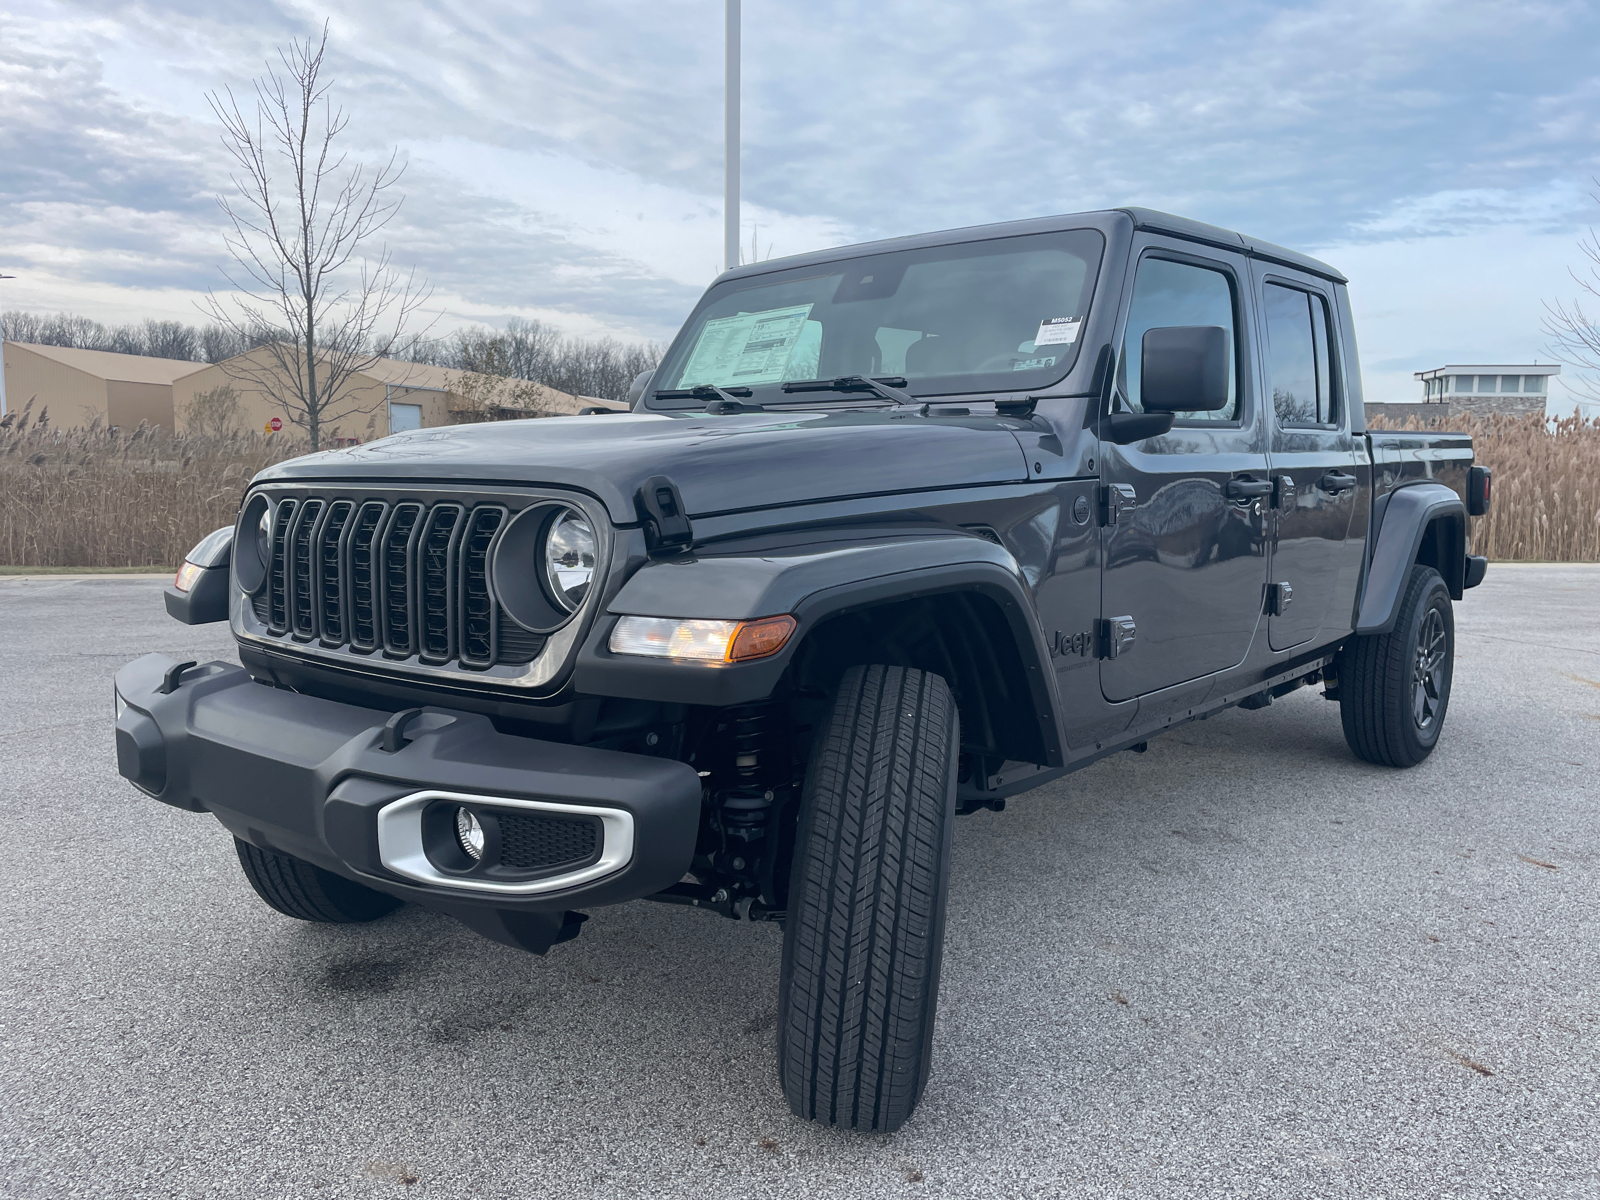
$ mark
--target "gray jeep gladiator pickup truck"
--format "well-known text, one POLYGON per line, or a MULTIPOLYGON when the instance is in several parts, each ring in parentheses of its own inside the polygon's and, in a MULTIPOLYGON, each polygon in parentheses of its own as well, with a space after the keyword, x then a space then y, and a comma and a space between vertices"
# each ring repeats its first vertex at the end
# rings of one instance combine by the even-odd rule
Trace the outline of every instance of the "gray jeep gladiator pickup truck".
POLYGON ((1452 603, 1482 580, 1487 562, 1468 553, 1468 516, 1487 510, 1490 481, 1464 435, 1366 432, 1346 279, 1325 263, 1221 229, 1150 211, 1121 209, 896 239, 739 267, 713 283, 625 413, 413 431, 272 466, 248 485, 235 523, 195 547, 165 599, 181 622, 230 621, 242 667, 144 656, 115 677, 119 771, 154 799, 216 817, 234 836, 245 876, 268 905, 302 921, 371 921, 407 900, 450 915, 486 936, 539 953, 577 934, 587 907, 644 899, 697 906, 733 919, 783 923, 777 1072, 794 1113, 854 1130, 896 1130, 914 1110, 929 1077, 954 821, 1189 722, 1318 683, 1337 704, 1351 751, 1368 762, 1410 768, 1434 749, 1448 710, 1453 660, 1452 603))

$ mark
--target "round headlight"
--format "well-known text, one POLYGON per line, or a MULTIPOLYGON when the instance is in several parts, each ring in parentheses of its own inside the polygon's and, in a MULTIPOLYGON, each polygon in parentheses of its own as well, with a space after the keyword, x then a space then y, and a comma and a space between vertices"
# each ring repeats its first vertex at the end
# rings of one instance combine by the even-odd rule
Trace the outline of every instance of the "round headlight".
POLYGON ((270 548, 272 509, 266 496, 258 493, 247 502, 239 523, 238 533, 232 551, 233 573, 240 587, 248 594, 255 594, 264 586, 271 557, 270 548))
POLYGON ((546 535, 543 555, 546 581, 552 598, 568 612, 575 611, 585 598, 594 574, 596 551, 596 538, 593 530, 582 514, 572 509, 566 509, 552 521, 546 535))

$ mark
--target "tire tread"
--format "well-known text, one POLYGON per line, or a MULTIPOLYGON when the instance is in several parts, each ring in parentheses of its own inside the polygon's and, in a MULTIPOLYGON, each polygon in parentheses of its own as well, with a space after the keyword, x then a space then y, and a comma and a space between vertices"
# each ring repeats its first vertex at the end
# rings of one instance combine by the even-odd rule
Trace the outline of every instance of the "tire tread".
POLYGON ((398 899, 366 887, 288 855, 262 849, 235 837, 235 849, 246 878, 261 899, 280 913, 301 920, 318 923, 355 923, 373 920, 390 912, 401 903, 398 899))
POLYGON ((1422 743, 1413 733, 1409 691, 1414 618, 1432 587, 1444 588, 1443 579, 1434 568, 1417 563, 1412 568, 1392 632, 1353 637, 1341 654, 1338 683, 1342 726, 1350 749, 1360 759, 1378 765, 1405 769, 1421 762, 1431 751, 1435 742, 1422 743))
POLYGON ((814 750, 791 884, 779 1036, 779 1068, 788 1100, 797 1115, 850 1128, 893 1131, 909 1116, 925 1087, 943 934, 943 905, 954 797, 955 707, 944 679, 913 668, 874 666, 847 670, 829 724, 814 750))

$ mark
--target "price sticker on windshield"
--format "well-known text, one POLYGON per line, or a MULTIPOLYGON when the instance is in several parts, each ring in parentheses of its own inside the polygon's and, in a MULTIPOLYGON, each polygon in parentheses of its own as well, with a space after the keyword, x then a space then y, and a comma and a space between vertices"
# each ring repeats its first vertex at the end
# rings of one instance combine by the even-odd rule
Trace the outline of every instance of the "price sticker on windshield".
POLYGON ((1071 344, 1076 341, 1081 327, 1082 316, 1048 318, 1041 321, 1034 342, 1037 347, 1060 344, 1071 344))

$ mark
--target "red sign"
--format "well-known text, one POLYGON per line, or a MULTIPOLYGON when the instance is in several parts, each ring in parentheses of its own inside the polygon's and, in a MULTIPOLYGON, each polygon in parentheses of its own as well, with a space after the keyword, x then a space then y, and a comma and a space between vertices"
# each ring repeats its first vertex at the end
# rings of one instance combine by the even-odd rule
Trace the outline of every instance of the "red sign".
POLYGON ((277 432, 282 430, 283 423, 281 418, 274 416, 268 423, 272 432, 277 432))

